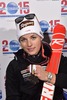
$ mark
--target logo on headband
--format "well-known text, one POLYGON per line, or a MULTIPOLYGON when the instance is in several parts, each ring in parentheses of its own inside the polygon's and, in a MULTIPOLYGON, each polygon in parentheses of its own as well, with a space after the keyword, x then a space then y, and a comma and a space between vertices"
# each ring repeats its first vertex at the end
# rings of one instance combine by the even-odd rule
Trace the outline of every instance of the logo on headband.
POLYGON ((34 21, 22 21, 24 22, 20 23, 19 28, 20 30, 25 27, 30 26, 34 26, 34 21))

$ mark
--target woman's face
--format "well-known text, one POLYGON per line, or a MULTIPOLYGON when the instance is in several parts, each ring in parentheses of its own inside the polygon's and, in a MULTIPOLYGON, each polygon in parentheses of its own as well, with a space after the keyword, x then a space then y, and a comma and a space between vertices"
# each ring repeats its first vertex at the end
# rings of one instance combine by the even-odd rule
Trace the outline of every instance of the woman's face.
POLYGON ((23 35, 20 39, 20 43, 21 47, 25 50, 24 51, 31 55, 36 55, 39 51, 41 46, 42 40, 42 38, 36 34, 35 33, 31 33, 29 34, 23 35))

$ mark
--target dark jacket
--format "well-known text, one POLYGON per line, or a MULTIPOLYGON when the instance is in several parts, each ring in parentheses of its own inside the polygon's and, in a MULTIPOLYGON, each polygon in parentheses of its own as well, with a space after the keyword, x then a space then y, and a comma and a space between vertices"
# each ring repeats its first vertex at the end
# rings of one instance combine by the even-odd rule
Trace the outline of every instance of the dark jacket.
MULTIPOLYGON (((38 55, 31 57, 33 56, 28 56, 24 53, 22 49, 20 50, 16 53, 15 52, 15 57, 9 64, 6 71, 6 84, 5 82, 6 88, 6 100, 40 100, 41 93, 43 84, 43 81, 40 80, 36 77, 32 75, 28 77, 23 77, 23 74, 21 72, 26 69, 27 69, 27 67, 31 64, 41 64, 39 63, 44 62, 44 59, 40 56, 42 55, 38 55)), ((59 71, 57 75, 56 76, 55 90, 54 95, 54 99, 52 100, 62 100, 63 96, 63 89, 61 88, 67 88, 67 80, 66 82, 67 78, 67 58, 63 56, 62 55, 60 64, 59 69, 59 71)), ((47 63, 43 64, 46 65, 46 64, 47 63)))

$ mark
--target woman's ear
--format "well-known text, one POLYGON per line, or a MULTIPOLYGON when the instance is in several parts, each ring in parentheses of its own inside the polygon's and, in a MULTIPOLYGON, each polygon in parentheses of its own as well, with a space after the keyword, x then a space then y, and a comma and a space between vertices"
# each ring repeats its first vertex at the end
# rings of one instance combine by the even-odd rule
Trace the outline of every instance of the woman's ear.
POLYGON ((41 42, 43 40, 41 37, 41 42))

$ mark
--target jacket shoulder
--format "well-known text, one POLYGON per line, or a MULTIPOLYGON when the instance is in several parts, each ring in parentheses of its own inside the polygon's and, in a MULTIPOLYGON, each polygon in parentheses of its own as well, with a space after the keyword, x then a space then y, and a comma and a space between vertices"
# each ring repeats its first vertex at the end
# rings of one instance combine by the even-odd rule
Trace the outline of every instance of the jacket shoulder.
POLYGON ((18 68, 18 64, 17 60, 14 59, 10 61, 8 65, 6 70, 8 71, 12 71, 10 70, 14 71, 18 68))
POLYGON ((61 57, 59 69, 60 72, 67 73, 67 69, 66 71, 67 67, 67 57, 66 57, 62 55, 61 57))

